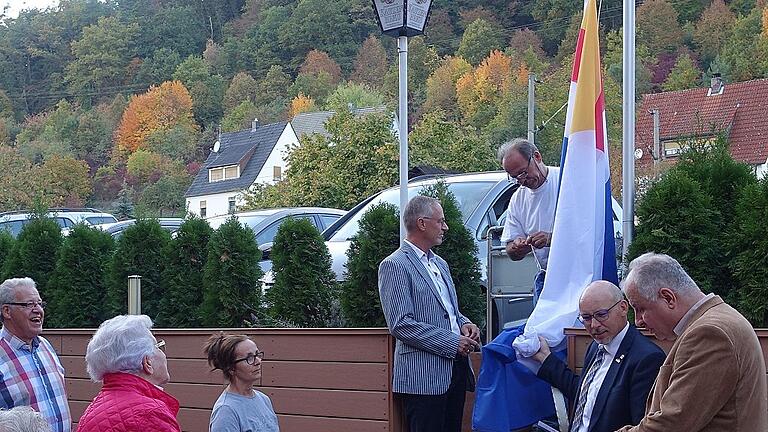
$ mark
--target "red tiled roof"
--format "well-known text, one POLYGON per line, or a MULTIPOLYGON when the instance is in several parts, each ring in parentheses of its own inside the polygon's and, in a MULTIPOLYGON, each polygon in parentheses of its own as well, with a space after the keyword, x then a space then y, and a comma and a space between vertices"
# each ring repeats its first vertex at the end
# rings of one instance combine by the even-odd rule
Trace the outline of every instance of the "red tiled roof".
POLYGON ((710 135, 715 131, 722 131, 730 129, 728 136, 731 154, 734 159, 753 165, 766 163, 768 156, 768 78, 737 83, 725 83, 722 94, 707 96, 708 88, 703 88, 643 95, 637 117, 635 147, 643 150, 643 156, 638 163, 645 165, 651 162, 650 152, 653 147, 653 116, 648 112, 654 108, 660 110, 660 137, 661 141, 692 135, 710 135))

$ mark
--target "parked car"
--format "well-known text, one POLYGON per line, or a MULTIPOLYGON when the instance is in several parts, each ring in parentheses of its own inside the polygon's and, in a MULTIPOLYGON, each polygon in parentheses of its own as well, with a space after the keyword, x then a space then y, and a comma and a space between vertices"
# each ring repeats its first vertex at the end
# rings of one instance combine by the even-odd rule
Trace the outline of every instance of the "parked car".
MULTIPOLYGON (((127 228, 134 225, 136 223, 136 219, 130 219, 112 223, 96 225, 96 228, 100 229, 108 233, 116 240, 120 237, 127 228)), ((162 228, 170 232, 172 235, 176 233, 185 220, 182 218, 156 218, 162 228)))
MULTIPOLYGON (((491 227, 504 225, 509 200, 519 186, 514 182, 510 182, 506 173, 501 171, 466 174, 449 175, 424 179, 413 179, 408 186, 409 199, 415 196, 424 188, 440 180, 444 181, 455 197, 463 217, 464 224, 473 237, 478 249, 477 257, 481 265, 482 285, 487 290, 488 232, 491 227)), ((370 197, 356 206, 323 233, 333 261, 332 267, 338 281, 343 281, 347 257, 352 237, 359 231, 359 222, 364 213, 373 206, 385 201, 399 207, 399 187, 392 187, 370 197)), ((515 292, 532 292, 532 281, 538 269, 534 260, 530 255, 520 261, 514 262, 505 257, 504 264, 505 286, 492 288, 502 295, 508 289, 515 292)), ((492 326, 497 329, 503 327, 505 323, 527 318, 532 309, 532 299, 520 302, 501 301, 494 305, 492 326), (503 321, 498 324, 499 315, 503 321), (497 311, 496 307, 504 310, 497 311)), ((617 237, 621 238, 621 206, 613 199, 614 221, 614 231, 617 237)), ((498 238, 494 238, 491 243, 499 244, 498 238)), ((272 275, 266 279, 268 287, 272 275)))
MULTIPOLYGON (((58 223, 62 229, 70 228, 79 223, 86 223, 92 225, 117 222, 117 218, 111 214, 92 208, 53 208, 49 210, 48 216, 58 223)), ((19 234, 23 226, 27 224, 34 213, 27 211, 13 211, 9 212, 0 213, 0 230, 4 229, 8 231, 15 237, 19 234)))
POLYGON ((225 215, 215 216, 207 219, 212 228, 216 229, 233 216, 241 223, 248 226, 253 230, 257 243, 263 254, 259 265, 265 273, 272 269, 272 265, 269 255, 272 243, 279 227, 285 220, 302 218, 307 219, 321 232, 330 226, 347 212, 346 211, 332 208, 312 207, 293 207, 240 212, 232 215, 225 215))

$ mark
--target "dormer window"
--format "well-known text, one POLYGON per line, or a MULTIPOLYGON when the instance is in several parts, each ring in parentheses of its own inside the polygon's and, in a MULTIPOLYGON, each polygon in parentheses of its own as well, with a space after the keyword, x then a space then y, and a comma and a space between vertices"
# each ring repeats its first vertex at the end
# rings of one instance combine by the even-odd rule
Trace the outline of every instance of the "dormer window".
POLYGON ((240 174, 239 165, 230 165, 232 166, 217 167, 209 169, 209 182, 213 182, 234 179, 239 178, 240 174))

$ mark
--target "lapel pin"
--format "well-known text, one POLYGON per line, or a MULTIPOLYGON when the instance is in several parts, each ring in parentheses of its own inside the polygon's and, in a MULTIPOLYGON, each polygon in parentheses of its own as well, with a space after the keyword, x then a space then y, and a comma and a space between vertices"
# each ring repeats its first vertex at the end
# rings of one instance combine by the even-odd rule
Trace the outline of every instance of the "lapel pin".
POLYGON ((625 355, 626 354, 624 354, 620 355, 617 359, 616 357, 615 361, 618 365, 619 364, 620 364, 623 359, 624 359, 625 355))

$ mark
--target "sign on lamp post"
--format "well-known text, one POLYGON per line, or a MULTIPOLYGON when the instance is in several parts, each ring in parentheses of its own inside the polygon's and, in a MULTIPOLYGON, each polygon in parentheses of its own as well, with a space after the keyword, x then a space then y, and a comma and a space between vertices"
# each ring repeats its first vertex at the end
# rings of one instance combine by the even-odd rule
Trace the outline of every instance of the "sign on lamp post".
POLYGON ((373 0, 373 5, 377 21, 383 34, 398 38, 399 68, 398 80, 399 84, 399 95, 398 112, 399 124, 398 129, 399 145, 400 211, 400 235, 401 243, 405 237, 404 210, 408 200, 407 184, 408 180, 408 156, 407 119, 408 115, 407 86, 407 61, 408 37, 416 36, 422 34, 428 19, 432 0, 373 0))

